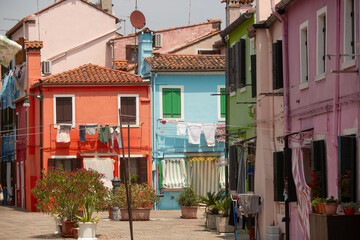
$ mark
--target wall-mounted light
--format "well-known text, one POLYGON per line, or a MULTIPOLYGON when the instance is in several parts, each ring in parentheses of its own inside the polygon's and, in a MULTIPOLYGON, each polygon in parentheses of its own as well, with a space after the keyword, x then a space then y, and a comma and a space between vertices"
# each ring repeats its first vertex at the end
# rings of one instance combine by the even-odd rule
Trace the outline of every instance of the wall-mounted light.
POLYGON ((26 94, 23 105, 23 107, 29 107, 30 105, 29 101, 28 96, 33 96, 35 98, 40 99, 38 100, 43 101, 43 95, 41 94, 26 94))

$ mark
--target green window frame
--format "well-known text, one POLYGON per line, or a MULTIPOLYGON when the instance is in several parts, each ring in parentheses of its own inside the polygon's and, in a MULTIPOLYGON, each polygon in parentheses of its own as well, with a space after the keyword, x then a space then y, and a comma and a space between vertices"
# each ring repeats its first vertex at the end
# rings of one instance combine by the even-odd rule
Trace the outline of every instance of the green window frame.
POLYGON ((221 118, 225 118, 226 116, 226 88, 220 88, 220 116, 221 118))
POLYGON ((163 88, 162 91, 162 100, 163 114, 163 118, 181 118, 181 89, 179 88, 163 88))

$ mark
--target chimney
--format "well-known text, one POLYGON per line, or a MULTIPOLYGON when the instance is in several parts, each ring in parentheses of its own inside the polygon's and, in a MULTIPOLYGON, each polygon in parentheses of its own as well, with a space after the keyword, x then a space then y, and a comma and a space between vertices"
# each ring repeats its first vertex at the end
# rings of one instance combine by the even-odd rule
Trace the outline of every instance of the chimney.
POLYGON ((27 84, 26 91, 29 91, 31 85, 36 81, 41 78, 41 58, 40 51, 43 46, 43 42, 41 41, 25 41, 26 52, 27 58, 27 75, 28 79, 27 84))
POLYGON ((112 6, 113 8, 112 0, 101 0, 101 8, 102 10, 107 12, 108 13, 113 15, 113 11, 112 6))
POLYGON ((150 73, 147 68, 147 63, 145 62, 145 58, 147 57, 151 57, 153 48, 152 46, 153 32, 147 28, 146 27, 143 31, 138 34, 138 74, 142 77, 147 77, 144 75, 149 75, 150 73))
POLYGON ((247 11, 252 8, 252 2, 253 4, 254 0, 229 0, 229 6, 228 4, 229 10, 229 20, 228 25, 229 25, 238 18, 239 18, 241 14, 245 13, 247 11))

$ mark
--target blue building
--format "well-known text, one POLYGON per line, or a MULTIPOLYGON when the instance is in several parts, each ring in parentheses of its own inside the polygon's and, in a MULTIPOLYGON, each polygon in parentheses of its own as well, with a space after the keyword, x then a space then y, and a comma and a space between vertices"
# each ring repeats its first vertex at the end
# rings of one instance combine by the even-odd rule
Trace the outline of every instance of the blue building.
POLYGON ((223 167, 218 166, 218 162, 224 155, 224 142, 218 136, 217 132, 224 129, 225 117, 225 98, 221 93, 225 85, 225 57, 221 55, 190 55, 158 54, 145 58, 145 62, 142 61, 146 55, 152 54, 142 48, 142 43, 148 44, 151 39, 151 33, 139 33, 139 74, 151 80, 152 94, 152 141, 153 173, 153 186, 163 197, 156 209, 179 209, 176 199, 177 195, 185 186, 192 185, 197 194, 204 195, 209 191, 216 192, 224 185, 223 167), (223 125, 218 129, 219 123, 223 125))

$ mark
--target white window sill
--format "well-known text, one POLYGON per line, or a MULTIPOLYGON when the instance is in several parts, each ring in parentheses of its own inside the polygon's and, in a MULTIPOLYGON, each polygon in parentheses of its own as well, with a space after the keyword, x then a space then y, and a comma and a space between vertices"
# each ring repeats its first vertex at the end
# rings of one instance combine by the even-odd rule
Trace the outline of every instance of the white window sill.
POLYGON ((240 87, 240 93, 246 92, 247 88, 246 90, 246 87, 242 87, 241 89, 240 87))
MULTIPOLYGON (((55 129, 59 128, 59 126, 60 124, 55 123, 54 126, 55 129)), ((71 127, 72 129, 75 128, 75 124, 71 124, 71 127)), ((66 123, 66 125, 67 125, 67 124, 66 123)), ((69 125, 70 125, 70 124, 69 123, 69 125)))
POLYGON ((225 120, 225 118, 218 118, 218 122, 224 122, 225 120))
POLYGON ((299 85, 299 90, 303 90, 308 88, 308 82, 304 82, 299 85))
POLYGON ((316 76, 315 75, 314 81, 317 82, 322 80, 326 78, 326 72, 325 72, 321 74, 320 74, 316 76))
POLYGON ((353 60, 349 60, 345 62, 343 62, 341 67, 342 69, 343 70, 347 69, 351 67, 354 67, 356 63, 355 59, 351 59, 353 60))

